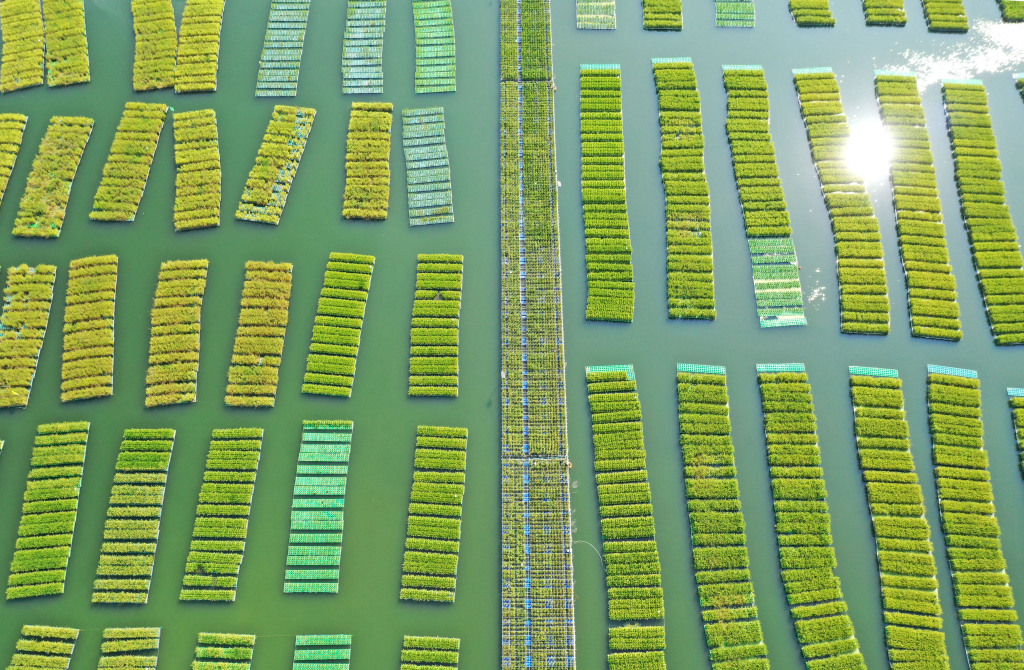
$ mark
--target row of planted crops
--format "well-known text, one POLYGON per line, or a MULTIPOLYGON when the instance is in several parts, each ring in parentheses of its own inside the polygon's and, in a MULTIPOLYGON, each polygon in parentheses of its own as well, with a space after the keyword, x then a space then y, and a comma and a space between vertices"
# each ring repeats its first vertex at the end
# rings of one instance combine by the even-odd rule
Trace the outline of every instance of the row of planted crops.
MULTIPOLYGON (((152 303, 146 384, 146 408, 197 401, 203 300, 210 266, 207 259, 166 261, 160 264, 152 303)), ((225 404, 246 407, 273 407, 276 399, 292 295, 293 264, 250 260, 245 266, 238 320, 227 381, 225 404)), ((115 313, 118 279, 117 255, 84 257, 71 262, 65 300, 61 376, 62 402, 108 397, 114 395, 115 313)), ((306 394, 350 397, 374 264, 373 256, 332 252, 324 272, 301 389, 306 394)), ((410 328, 409 396, 457 397, 459 382, 459 329, 462 287, 462 256, 453 254, 420 254, 418 261, 410 328)), ((49 321, 58 269, 50 265, 8 267, 0 332, 0 407, 27 407, 49 321)))
MULTIPOLYGON (((896 369, 850 366, 849 390, 857 457, 876 548, 886 648, 891 667, 939 670, 950 667, 939 593, 939 564, 911 449, 902 381, 896 369)), ((757 373, 782 583, 796 637, 808 668, 866 668, 840 582, 810 380, 802 364, 760 364, 757 373)), ((981 420, 981 392, 976 371, 929 364, 926 390, 932 459, 946 562, 952 575, 954 604, 971 668, 1015 667, 1024 661, 1024 645, 1002 547, 981 420)), ((737 475, 725 367, 681 363, 677 368, 679 425, 694 574, 712 668, 769 668, 765 638, 755 598, 737 475)), ((636 381, 631 365, 587 367, 598 500, 611 627, 608 647, 610 668, 665 668, 664 606, 636 381)), ((1024 389, 1008 389, 1019 449, 1024 442, 1024 389)))

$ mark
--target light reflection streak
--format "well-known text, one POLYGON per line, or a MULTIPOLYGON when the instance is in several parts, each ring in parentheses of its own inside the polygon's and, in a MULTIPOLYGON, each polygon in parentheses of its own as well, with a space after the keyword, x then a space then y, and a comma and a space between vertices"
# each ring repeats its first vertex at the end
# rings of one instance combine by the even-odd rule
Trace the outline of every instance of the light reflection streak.
POLYGON ((989 21, 978 21, 972 24, 970 34, 973 38, 947 44, 931 43, 927 45, 929 51, 906 50, 902 55, 904 62, 897 63, 886 69, 909 70, 917 74, 919 85, 922 89, 946 79, 973 79, 984 73, 1003 71, 1017 67, 1024 61, 1024 25, 989 21))

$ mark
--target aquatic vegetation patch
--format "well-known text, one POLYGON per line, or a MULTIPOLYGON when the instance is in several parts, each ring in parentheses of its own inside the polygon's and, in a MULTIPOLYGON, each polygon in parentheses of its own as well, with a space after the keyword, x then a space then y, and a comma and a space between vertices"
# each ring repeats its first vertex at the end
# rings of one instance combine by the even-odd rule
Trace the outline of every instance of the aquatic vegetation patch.
POLYGON ((980 81, 964 82, 946 81, 942 86, 948 132, 953 156, 961 213, 968 235, 978 280, 994 340, 997 345, 1024 344, 1024 258, 1006 199, 1000 159, 992 126, 985 87, 980 81))
POLYGON ((222 173, 217 118, 213 108, 184 112, 175 112, 174 120, 175 154, 176 172, 174 213, 174 224, 177 231, 220 226, 222 173))
POLYGON ((195 655, 195 659, 192 664, 192 670, 250 670, 256 639, 255 635, 212 633, 199 632, 195 655))
POLYGON ((667 250, 667 294, 669 318, 713 320, 716 316, 710 198, 705 167, 700 95, 692 62, 688 59, 654 59, 652 64, 658 97, 661 144, 660 168, 665 195, 667 250))
POLYGON ((202 304, 206 286, 209 260, 194 260, 166 261, 161 264, 152 308, 145 405, 149 407, 195 402, 196 398, 200 345, 200 321, 202 304))
POLYGON ((405 635, 401 655, 401 670, 449 670, 458 667, 460 640, 457 638, 409 636, 405 635))
POLYGON ((908 666, 940 670, 946 670, 951 666, 946 649, 936 565, 930 527, 925 516, 924 498, 913 462, 901 380, 897 370, 850 366, 850 396, 854 411, 854 426, 859 464, 871 518, 880 578, 888 657, 893 668, 908 666))
POLYGON ((168 106, 161 103, 142 103, 128 101, 119 123, 94 201, 90 219, 104 221, 134 221, 147 184, 153 159, 166 118, 168 106))
POLYGON ((42 7, 45 26, 45 45, 47 80, 47 85, 53 87, 90 82, 90 68, 84 6, 84 0, 43 0, 42 7))
POLYGON ((350 664, 352 639, 352 635, 297 635, 295 643, 292 670, 349 670, 350 664))
POLYGON ((643 26, 645 30, 670 30, 677 31, 681 30, 683 25, 682 8, 682 0, 643 0, 643 26))
POLYGON ((101 654, 98 664, 98 670, 115 670, 128 667, 139 670, 156 670, 161 628, 104 628, 101 646, 101 654))
POLYGON ((797 638, 808 667, 866 669, 836 571, 837 562, 832 540, 831 521, 823 472, 811 386, 802 364, 758 364, 757 369, 763 414, 782 578, 797 638))
POLYGON ((414 462, 414 469, 401 582, 400 598, 404 600, 441 602, 454 602, 461 534, 462 504, 464 496, 468 430, 464 428, 425 426, 418 426, 414 462))
POLYGON ((66 117, 54 116, 51 120, 33 163, 32 167, 14 224, 13 235, 21 237, 55 238, 60 236, 73 181, 94 125, 93 119, 84 117, 66 117))
POLYGON ((713 670, 729 670, 734 667, 768 670, 767 650, 751 579, 749 552, 736 472, 735 449, 731 436, 728 390, 724 368, 704 365, 678 364, 677 369, 678 411, 695 578, 710 658, 713 670))
POLYGON ((347 14, 343 38, 342 69, 342 94, 383 94, 383 67, 382 62, 385 27, 386 0, 350 0, 347 4, 347 14))
POLYGON ((393 103, 366 103, 354 102, 351 110, 346 143, 343 215, 346 219, 385 220, 388 213, 390 189, 390 167, 391 129, 393 118, 393 103))
POLYGON ((295 96, 297 92, 301 61, 311 0, 272 0, 257 78, 256 97, 283 96, 295 96))
POLYGON ((292 497, 288 546, 284 587, 284 593, 337 593, 340 573, 345 497, 353 427, 352 421, 325 421, 307 420, 302 422, 302 435, 292 497))
POLYGON ((131 0, 135 38, 133 74, 133 87, 136 92, 169 88, 175 85, 175 74, 178 45, 178 37, 174 11, 171 0, 131 0))
POLYGON ((175 68, 175 89, 176 93, 195 92, 216 92, 222 22, 225 0, 186 0, 183 14, 175 68))
POLYGON ((275 402, 292 288, 292 263, 247 261, 238 324, 228 375, 225 405, 241 407, 273 407, 275 402))
MULTIPOLYGON (((158 539, 168 471, 176 432, 172 429, 125 429, 120 448, 103 533, 103 542, 92 595, 92 603, 144 604, 148 601, 158 539)), ((152 664, 156 663, 154 646, 152 664)), ((133 645, 124 650, 136 649, 133 645)))
POLYGON ((83 421, 39 425, 32 452, 31 469, 28 474, 14 554, 10 567, 6 593, 6 600, 63 594, 76 521, 90 424, 83 421))
POLYGON ((33 668, 45 667, 51 670, 68 670, 80 629, 60 627, 24 625, 21 630, 14 655, 7 670, 29 670, 33 668))
POLYGON ((238 578, 244 554, 251 505, 264 431, 260 428, 213 429, 193 530, 180 597, 181 601, 235 601, 238 578))
POLYGON ((929 365, 927 381, 928 414, 939 509, 961 632, 970 664, 982 666, 997 662, 1009 665, 1024 664, 1024 640, 1019 623, 1000 537, 1000 530, 994 503, 988 457, 984 446, 980 384, 976 371, 929 365))
POLYGON ((43 84, 45 51, 43 15, 39 0, 5 0, 0 6, 0 31, 3 35, 2 50, 0 57, 0 92, 5 93, 43 84))
POLYGON ((61 394, 61 402, 113 396, 115 301, 119 258, 115 255, 107 255, 71 260, 65 306, 61 394))
POLYGON ((581 182, 586 244, 587 292, 586 319, 631 322, 633 318, 635 293, 626 198, 621 82, 621 74, 619 65, 581 65, 581 182))
POLYGON ((953 275, 946 241, 933 157, 930 147, 923 109, 915 75, 876 72, 875 88, 883 122, 893 141, 894 151, 890 173, 901 258, 906 279, 910 312, 911 335, 918 337, 958 341, 962 336, 956 281, 953 275))
POLYGON ((412 226, 454 222, 450 164, 445 135, 444 109, 440 107, 420 109, 405 109, 402 113, 402 141, 406 164, 409 222, 412 226))
POLYGON ((274 109, 256 158, 254 167, 250 171, 241 200, 236 211, 236 217, 242 220, 277 225, 280 220, 311 129, 315 118, 316 110, 312 108, 277 105, 274 109))
POLYGON ((302 393, 347 397, 351 397, 362 327, 375 259, 366 255, 332 252, 328 261, 317 309, 302 388, 302 393))
POLYGON ((412 0, 415 38, 415 93, 443 93, 456 91, 456 50, 451 0, 412 0))
POLYGON ((0 320, 0 407, 27 407, 38 363, 38 358, 44 342, 53 296, 53 289, 56 276, 56 266, 42 264, 33 267, 23 264, 8 268, 4 292, 2 316, 0 320))
POLYGON ((890 310, 880 226, 862 179, 847 167, 844 154, 850 135, 849 125, 841 103, 838 81, 830 68, 809 70, 794 70, 794 79, 808 140, 831 223, 835 244, 840 303, 841 333, 884 335, 889 333, 890 310))
POLYGON ((452 254, 419 254, 417 264, 416 285, 411 328, 409 395, 458 397, 459 367, 458 357, 459 333, 463 278, 463 256, 452 254))

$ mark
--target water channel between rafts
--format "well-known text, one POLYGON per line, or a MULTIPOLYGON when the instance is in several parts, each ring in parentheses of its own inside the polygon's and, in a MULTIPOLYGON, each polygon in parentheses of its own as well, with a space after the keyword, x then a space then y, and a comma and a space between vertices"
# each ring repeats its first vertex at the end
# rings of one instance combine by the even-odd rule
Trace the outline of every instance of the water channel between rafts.
MULTIPOLYGON (((459 88, 457 95, 413 95, 413 21, 407 3, 392 1, 387 14, 384 99, 402 108, 444 105, 455 192, 455 225, 412 229, 407 224, 400 124, 393 126, 391 215, 384 224, 341 220, 345 127, 352 96, 341 96, 339 70, 344 13, 342 2, 313 2, 298 97, 258 100, 252 96, 270 0, 229 0, 224 18, 218 93, 192 96, 131 92, 132 23, 127 1, 86 0, 93 83, 66 89, 37 88, 0 97, 0 111, 30 115, 25 142, 0 213, 0 234, 10 230, 36 148, 51 115, 87 115, 98 122, 74 187, 62 237, 54 242, 3 237, 0 265, 54 263, 59 267, 53 312, 28 410, 0 412, 0 565, 6 565, 13 549, 35 425, 82 418, 92 422, 80 509, 66 591, 62 597, 0 603, 0 659, 10 658, 22 623, 83 628, 71 669, 94 668, 104 626, 162 626, 160 668, 187 667, 199 631, 256 633, 255 670, 288 667, 295 633, 350 633, 355 668, 396 668, 403 633, 461 637, 463 670, 500 667, 498 160, 498 0, 454 0, 459 88), (87 216, 125 100, 163 101, 180 111, 213 107, 218 115, 224 176, 221 228, 176 235, 171 224, 174 174, 171 125, 165 126, 139 216, 130 224, 92 223, 87 216), (116 455, 124 427, 177 428, 150 604, 143 607, 91 607, 90 597, 116 455), (470 432, 468 477, 456 604, 437 606, 398 602, 415 427, 420 424, 468 426, 470 432), (228 605, 182 604, 177 600, 211 428, 258 425, 266 431, 237 603, 228 605), (301 419, 352 419, 355 425, 339 595, 284 595, 282 591, 290 502, 301 419), (212 261, 203 324, 198 405, 143 410, 150 307, 160 261, 204 257, 212 261), (289 261, 295 264, 293 297, 277 406, 272 410, 225 409, 223 395, 246 259, 289 261), (106 252, 119 255, 115 398, 60 405, 61 324, 69 260, 106 252), (299 391, 319 289, 329 251, 367 252, 377 257, 352 399, 303 396, 299 391), (454 252, 466 255, 458 401, 407 398, 409 330, 417 252, 454 252), (317 119, 279 228, 240 222, 232 216, 274 102, 316 107, 317 119)), ((758 0, 756 30, 715 29, 713 2, 687 2, 683 33, 643 33, 640 1, 620 0, 616 32, 577 31, 572 1, 562 0, 553 9, 567 376, 573 485, 578 668, 605 667, 607 617, 583 366, 632 362, 637 372, 666 594, 669 668, 708 668, 692 569, 678 442, 674 373, 676 362, 718 363, 728 367, 734 432, 757 598, 773 668, 802 667, 782 590, 754 369, 755 362, 804 361, 814 390, 841 579, 862 648, 872 670, 886 668, 877 568, 866 503, 854 452, 847 365, 897 367, 904 378, 913 444, 937 551, 942 552, 930 463, 924 384, 926 362, 979 369, 987 438, 1009 572, 1020 603, 1024 603, 1024 497, 1004 387, 1024 385, 1024 350, 992 345, 960 220, 936 77, 923 92, 963 314, 964 341, 954 344, 911 339, 887 183, 869 184, 882 224, 893 319, 892 333, 885 338, 840 336, 832 239, 791 83, 791 68, 829 66, 838 73, 850 122, 877 119, 871 80, 875 67, 913 67, 942 75, 949 61, 968 63, 956 75, 981 77, 987 85, 1013 213, 1023 219, 1024 107, 1009 75, 1024 68, 1024 26, 999 26, 996 0, 967 0, 972 29, 968 36, 929 35, 917 1, 907 0, 909 25, 901 29, 865 29, 859 3, 833 3, 837 29, 796 29, 784 2, 758 0), (723 63, 764 65, 772 103, 772 122, 808 304, 808 327, 760 330, 755 317, 749 263, 724 131, 723 63), (712 200, 718 318, 714 323, 668 322, 665 303, 664 203, 658 168, 657 108, 650 57, 692 56, 702 97, 712 200), (579 165, 579 63, 622 63, 628 195, 637 285, 636 319, 632 324, 586 323, 579 165)), ((941 595, 953 668, 966 669, 947 568, 940 562, 941 595)))

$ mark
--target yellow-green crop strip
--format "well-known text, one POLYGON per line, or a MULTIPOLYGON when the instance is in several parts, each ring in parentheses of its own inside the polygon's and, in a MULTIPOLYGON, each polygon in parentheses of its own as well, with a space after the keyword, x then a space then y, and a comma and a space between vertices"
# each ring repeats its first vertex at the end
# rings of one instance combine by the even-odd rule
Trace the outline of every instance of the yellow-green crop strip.
POLYGON ((10 567, 6 593, 6 600, 62 594, 71 553, 89 432, 89 422, 39 424, 31 458, 31 469, 28 475, 14 555, 10 567))
POLYGON ((401 582, 400 598, 404 600, 435 602, 454 602, 461 535, 462 507, 465 488, 468 429, 455 427, 417 426, 414 468, 401 582))
POLYGON ((92 596, 93 603, 146 604, 148 600, 156 552, 168 472, 175 436, 174 429, 125 429, 121 444, 103 532, 103 541, 92 596))
POLYGON ((912 74, 876 71, 875 88, 883 123, 893 140, 894 150, 890 173, 901 258, 907 286, 912 336, 957 341, 962 337, 956 282, 950 263, 934 164, 916 76, 912 74))
POLYGON ((263 437, 263 429, 259 428, 213 429, 200 492, 192 537, 180 597, 181 601, 235 601, 238 578, 244 554, 251 506, 263 437))
POLYGON ((0 201, 1 203, 17 158, 21 149, 25 128, 27 124, 28 117, 24 115, 15 113, 0 114, 0 201))
POLYGON ((250 670, 256 638, 254 635, 199 632, 192 670, 250 670))
POLYGON ((420 254, 418 258, 415 295, 412 317, 410 359, 409 396, 436 396, 457 397, 459 378, 459 324, 461 308, 463 277, 463 256, 454 254, 420 254))
POLYGON ((962 0, 922 0, 925 18, 929 31, 934 32, 957 33, 966 33, 969 27, 969 23, 962 0))
POLYGON ((202 304, 206 286, 209 260, 166 261, 161 263, 151 316, 151 325, 145 401, 146 407, 195 402, 196 397, 200 347, 200 321, 202 304))
POLYGON ((884 335, 889 333, 890 311, 880 226, 862 179, 847 168, 844 154, 850 134, 848 122, 841 102, 838 81, 829 67, 793 71, 803 119, 822 192, 829 214, 834 238, 839 282, 841 333, 884 335))
POLYGON ((212 109, 174 113, 175 160, 176 168, 174 215, 175 229, 179 231, 220 226, 222 173, 216 112, 212 109))
POLYGON ((32 670, 43 667, 49 670, 68 670, 80 630, 74 628, 28 625, 23 625, 21 630, 15 653, 7 670, 32 670))
POLYGON ((578 29, 612 30, 616 28, 616 5, 615 0, 576 0, 576 25, 578 29))
POLYGON ((625 168, 620 65, 581 65, 581 182, 586 244, 587 292, 586 319, 631 322, 633 318, 635 293, 626 199, 625 168))
POLYGON ((850 394, 854 412, 854 427, 860 471, 864 481, 876 547, 876 555, 880 577, 887 649, 892 669, 915 668, 922 670, 948 670, 950 663, 946 648, 939 594, 938 575, 929 525, 925 515, 924 497, 914 466, 901 381, 897 370, 850 366, 850 394))
POLYGON ((104 221, 134 221, 147 184, 153 159, 166 118, 168 106, 161 103, 144 103, 128 101, 118 126, 94 201, 90 219, 104 221))
POLYGON ((176 93, 197 92, 216 92, 219 58, 221 30, 225 0, 187 0, 184 9, 178 46, 175 70, 175 89, 176 93))
POLYGON ((681 31, 683 26, 682 0, 643 0, 643 26, 645 30, 666 30, 681 31))
POLYGON ((43 345, 53 298, 53 290, 56 277, 56 267, 51 265, 40 265, 33 267, 22 265, 8 268, 4 292, 2 316, 0 320, 0 407, 27 407, 38 363, 38 358, 43 345))
POLYGON ((0 92, 7 93, 13 91, 43 84, 44 78, 44 60, 45 56, 43 16, 39 0, 4 0, 0 5, 0 31, 3 35, 2 52, 0 59, 0 92))
POLYGON ((1015 435, 1022 475, 1024 475, 1024 388, 1009 388, 1007 389, 1013 424, 1015 431, 1015 435))
POLYGON ((84 117, 66 117, 54 116, 51 120, 34 161, 14 224, 13 235, 22 237, 56 238, 60 235, 73 182, 94 125, 93 119, 84 117))
POLYGON ((710 198, 704 159, 705 142, 701 125, 701 103, 692 62, 687 58, 655 58, 652 63, 659 104, 659 120, 661 139, 660 166, 665 195, 667 254, 667 294, 669 319, 712 319, 716 318, 710 198))
POLYGON ((121 670, 128 668, 135 670, 156 670, 161 628, 105 628, 97 670, 121 670))
POLYGON ((315 118, 316 110, 312 108, 277 105, 274 109, 256 158, 254 167, 250 171, 241 200, 236 211, 236 217, 242 220, 277 225, 280 220, 310 132, 315 118))
POLYGON ((393 103, 368 103, 354 102, 351 109, 346 144, 343 216, 348 219, 383 220, 387 218, 389 208, 391 129, 393 118, 393 103))
POLYGON ((135 46, 133 72, 133 87, 135 91, 147 91, 174 87, 178 40, 176 22, 171 0, 131 0, 135 38, 135 46))
POLYGON ((455 670, 458 666, 459 658, 460 640, 456 638, 411 636, 405 635, 401 655, 401 670, 455 670))
POLYGON ((225 402, 228 406, 253 407, 273 407, 275 402, 292 288, 292 263, 248 261, 246 267, 239 319, 229 371, 225 402))
POLYGON ((46 53, 47 85, 51 87, 90 82, 90 67, 85 18, 84 0, 43 0, 42 4, 45 26, 45 45, 46 53))
POLYGON ((113 395, 114 353, 114 323, 118 265, 118 256, 108 255, 71 260, 65 308, 61 395, 62 402, 109 396, 113 395))
POLYGON ((888 26, 901 27, 906 25, 907 19, 903 0, 863 0, 863 8, 865 16, 865 22, 867 26, 888 26))

